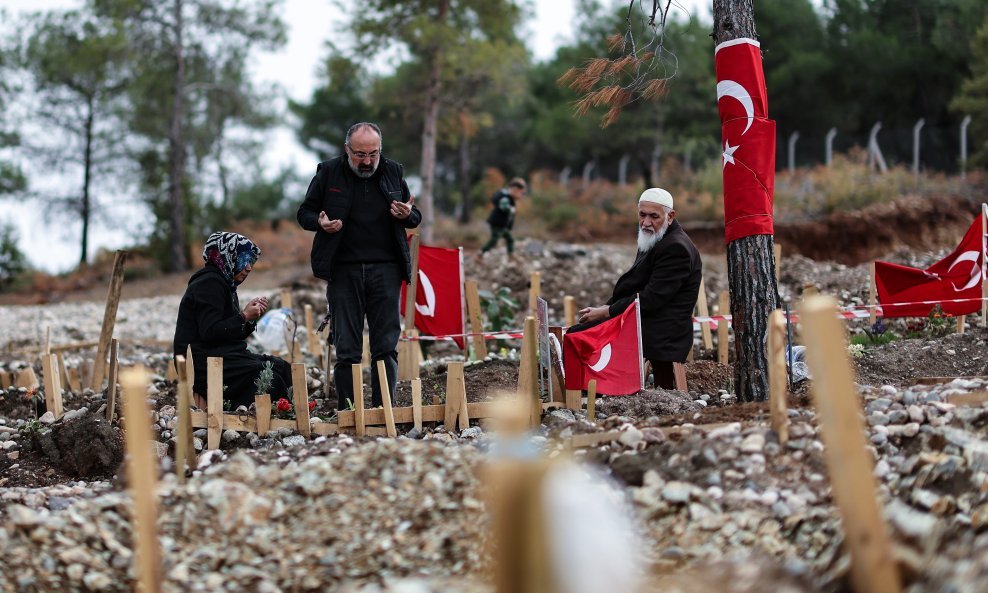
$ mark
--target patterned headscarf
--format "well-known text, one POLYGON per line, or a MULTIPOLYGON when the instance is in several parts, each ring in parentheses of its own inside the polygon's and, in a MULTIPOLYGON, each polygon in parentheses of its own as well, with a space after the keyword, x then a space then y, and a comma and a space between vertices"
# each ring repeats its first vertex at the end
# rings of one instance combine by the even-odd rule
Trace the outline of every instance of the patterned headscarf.
POLYGON ((238 233, 228 232, 215 232, 209 236, 204 246, 203 257, 204 261, 218 268, 234 290, 239 283, 235 281, 234 277, 249 265, 253 265, 260 256, 260 249, 252 242, 244 236, 238 233))

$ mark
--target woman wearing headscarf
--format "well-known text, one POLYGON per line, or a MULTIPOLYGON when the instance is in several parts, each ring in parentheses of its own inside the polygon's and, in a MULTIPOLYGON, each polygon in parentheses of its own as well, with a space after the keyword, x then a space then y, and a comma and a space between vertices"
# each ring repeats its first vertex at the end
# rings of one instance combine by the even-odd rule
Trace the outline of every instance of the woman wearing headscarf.
POLYGON ((269 307, 265 297, 253 298, 241 311, 236 288, 249 276, 260 254, 260 249, 242 234, 228 232, 215 232, 207 239, 203 252, 204 266, 191 277, 179 307, 173 346, 175 355, 185 355, 188 345, 192 348, 194 367, 194 390, 197 405, 203 408, 207 373, 206 358, 211 357, 223 357, 223 398, 235 407, 253 403, 256 392, 255 382, 268 361, 272 363, 273 380, 268 393, 275 399, 287 396, 287 389, 291 382, 291 366, 285 361, 276 357, 254 354, 247 350, 246 339, 255 331, 257 321, 269 307))

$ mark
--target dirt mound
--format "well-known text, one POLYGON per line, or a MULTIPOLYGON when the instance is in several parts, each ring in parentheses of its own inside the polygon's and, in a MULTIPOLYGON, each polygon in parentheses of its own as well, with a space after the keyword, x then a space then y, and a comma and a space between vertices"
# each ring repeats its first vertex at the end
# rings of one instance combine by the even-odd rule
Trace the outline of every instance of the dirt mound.
POLYGON ((988 376, 988 354, 985 349, 988 330, 973 327, 963 334, 952 334, 938 339, 906 339, 868 348, 856 362, 858 370, 858 383, 872 385, 901 385, 908 384, 921 377, 988 376))
POLYGON ((123 459, 124 448, 121 430, 113 426, 98 414, 91 412, 86 412, 78 417, 52 425, 51 430, 40 430, 34 434, 33 444, 48 460, 54 466, 69 476, 80 478, 108 477, 114 475, 123 459))

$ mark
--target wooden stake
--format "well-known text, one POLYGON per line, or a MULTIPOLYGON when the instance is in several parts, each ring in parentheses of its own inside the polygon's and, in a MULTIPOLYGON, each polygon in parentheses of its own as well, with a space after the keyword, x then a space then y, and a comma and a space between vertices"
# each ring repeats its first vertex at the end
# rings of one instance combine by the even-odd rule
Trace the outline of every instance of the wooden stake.
POLYGON ((362 366, 354 363, 351 367, 353 387, 353 402, 355 413, 355 426, 357 436, 365 436, 366 432, 365 423, 362 366))
POLYGON ((110 375, 107 386, 107 420, 112 422, 115 411, 118 375, 119 369, 118 353, 119 343, 118 339, 114 338, 111 340, 110 355, 110 361, 109 365, 110 375))
POLYGON ((72 367, 65 370, 68 378, 68 385, 71 391, 75 393, 78 393, 82 391, 82 384, 79 373, 79 368, 72 367))
POLYGON ((460 362, 450 362, 447 366, 446 399, 445 404, 444 427, 447 432, 453 432, 456 427, 456 421, 464 406, 462 400, 465 398, 461 390, 463 383, 463 375, 464 363, 460 362))
POLYGON ((877 320, 877 296, 875 263, 873 261, 870 265, 870 276, 869 299, 869 325, 873 327, 877 320))
POLYGON ((47 410, 52 412, 56 419, 61 418, 63 411, 62 391, 61 387, 60 378, 57 369, 57 360, 56 355, 48 354, 42 355, 42 368, 45 393, 45 399, 47 410))
POLYGON ((308 439, 311 435, 310 417, 308 403, 308 391, 306 378, 305 365, 302 363, 293 363, 292 368, 293 394, 297 427, 298 432, 308 439))
MULTIPOLYGON (((725 320, 719 320, 717 329, 718 341, 718 363, 727 365, 729 361, 729 323, 725 320)), ((719 315, 724 316, 730 315, 730 305, 729 292, 723 291, 719 294, 718 305, 718 311, 719 315)))
POLYGON ((293 302, 291 293, 289 288, 282 288, 280 292, 280 302, 281 308, 286 308, 290 310, 293 308, 293 302))
POLYGON ((14 384, 13 377, 12 373, 5 371, 0 371, 0 388, 6 390, 14 384))
POLYGON ((61 352, 59 352, 54 354, 56 357, 58 368, 58 370, 63 388, 67 388, 71 389, 71 387, 68 375, 67 369, 65 365, 64 358, 61 352))
POLYGON ((592 422, 595 421, 595 413, 596 393, 597 383, 595 379, 588 382, 588 396, 587 419, 592 422))
POLYGON ((22 369, 17 373, 15 381, 15 386, 20 387, 24 387, 28 389, 34 389, 38 387, 39 383, 33 367, 29 366, 22 369))
POLYGON ((411 280, 408 284, 406 292, 404 326, 406 331, 415 329, 415 303, 418 285, 419 265, 420 237, 416 228, 410 231, 411 236, 410 251, 411 263, 411 280))
MULTIPOLYGON (((706 318, 709 314, 708 304, 706 295, 704 279, 701 276, 701 279, 696 306, 699 316, 706 318)), ((705 349, 709 350, 713 349, 710 322, 701 322, 700 324, 703 343, 705 349)))
POLYGON ((161 580, 161 557, 156 532, 157 506, 156 495, 156 471, 158 466, 151 449, 150 416, 146 399, 148 379, 144 368, 126 370, 122 376, 125 412, 128 488, 133 499, 132 524, 135 545, 134 567, 138 582, 137 591, 144 593, 159 593, 161 580))
POLYGON ((966 315, 960 315, 955 319, 957 319, 956 324, 956 333, 961 334, 965 333, 965 329, 966 315))
POLYGON ((106 370, 107 354, 113 332, 122 287, 124 266, 128 251, 118 250, 115 256, 108 292, 100 337, 90 386, 93 391, 100 391, 106 370))
POLYGON ((412 329, 404 332, 406 336, 414 339, 400 341, 398 347, 399 369, 398 379, 401 381, 419 378, 421 374, 421 354, 420 343, 413 338, 418 338, 419 334, 418 330, 412 329))
POLYGON ((574 296, 564 296, 564 320, 566 327, 571 327, 576 324, 576 309, 574 296))
POLYGON ((541 277, 540 272, 532 272, 530 278, 529 307, 529 314, 534 317, 537 317, 537 300, 541 295, 541 277))
POLYGON ((271 398, 270 394, 259 394, 255 396, 255 412, 257 424, 257 435, 263 437, 269 432, 271 423, 271 398))
POLYGON ((480 334, 484 331, 482 322, 481 307, 479 296, 478 283, 474 280, 468 280, 465 284, 466 299, 468 314, 470 321, 471 332, 475 334, 471 338, 474 351, 475 359, 484 359, 487 355, 486 341, 482 335, 475 335, 480 334))
POLYGON ((46 337, 44 355, 47 356, 51 354, 51 328, 49 324, 46 330, 46 337))
POLYGON ((174 360, 170 359, 166 365, 166 381, 177 381, 178 377, 177 370, 174 363, 174 360))
POLYGON ((184 356, 176 356, 176 370, 179 377, 177 389, 177 404, 176 451, 176 474, 179 485, 185 483, 187 467, 195 467, 195 451, 192 433, 190 401, 191 397, 191 387, 185 378, 185 368, 186 362, 184 356))
POLYGON ((846 543, 851 553, 851 581, 856 592, 863 593, 899 593, 901 586, 892 549, 880 506, 876 499, 877 486, 873 473, 873 463, 867 449, 861 404, 856 390, 836 301, 832 298, 817 296, 806 301, 801 310, 803 328, 810 346, 807 350, 808 363, 814 377, 813 394, 825 446, 824 453, 831 480, 833 496, 841 514, 846 543))
POLYGON ((566 389, 564 394, 565 400, 565 405, 566 409, 577 411, 582 408, 582 391, 578 389, 566 389))
POLYGON ((371 366, 371 356, 369 342, 369 337, 368 333, 363 335, 362 350, 362 354, 361 365, 366 366, 371 366))
POLYGON ((385 362, 382 360, 377 361, 377 370, 381 393, 386 425, 387 435, 392 438, 397 437, 397 433, 393 414, 390 388, 387 376, 385 362))
POLYGON ((461 432, 469 427, 470 419, 466 389, 465 388, 465 376, 461 368, 457 382, 458 397, 459 399, 460 405, 458 413, 458 427, 461 432))
POLYGON ((317 361, 321 351, 318 336, 315 330, 313 315, 313 309, 311 305, 307 304, 304 307, 304 318, 306 327, 307 343, 307 347, 310 355, 317 358, 317 361))
POLYGON ((214 450, 220 448, 223 426, 223 359, 219 357, 207 357, 207 449, 214 450))
POLYGON ((535 426, 540 422, 541 414, 541 403, 539 390, 537 350, 537 334, 535 318, 530 316, 525 321, 519 373, 518 391, 525 400, 531 405, 532 422, 535 426))
POLYGON ((788 382, 785 352, 786 338, 786 330, 784 313, 780 310, 775 310, 770 314, 768 322, 768 345, 767 356, 769 367, 770 401, 771 428, 777 433, 780 444, 785 445, 788 440, 788 419, 787 408, 788 382))
POLYGON ((415 430, 422 431, 422 392, 421 379, 416 378, 411 380, 412 401, 413 413, 413 421, 415 430))
POLYGON ((194 393, 195 380, 193 355, 191 345, 188 345, 186 351, 186 372, 185 376, 190 394, 194 393))

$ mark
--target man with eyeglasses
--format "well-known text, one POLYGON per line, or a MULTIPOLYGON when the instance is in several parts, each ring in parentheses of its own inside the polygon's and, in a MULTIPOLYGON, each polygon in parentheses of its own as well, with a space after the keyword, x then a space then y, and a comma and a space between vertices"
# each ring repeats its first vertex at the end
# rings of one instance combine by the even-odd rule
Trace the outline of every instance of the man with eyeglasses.
MULTIPOLYGON (((400 334, 399 302, 402 280, 410 280, 412 266, 405 230, 419 226, 421 217, 403 177, 403 165, 382 156, 382 132, 375 123, 361 122, 352 126, 345 135, 344 154, 319 164, 297 213, 297 220, 304 229, 315 232, 311 253, 311 267, 316 277, 327 281, 327 296, 331 321, 331 334, 337 357, 334 372, 339 409, 347 409, 355 402, 350 365, 360 363, 362 357, 364 317, 368 322, 371 359, 375 370, 377 361, 385 361, 390 394, 394 395, 397 376, 397 345, 400 334)), ((372 371, 372 406, 383 405, 378 373, 372 371)))

